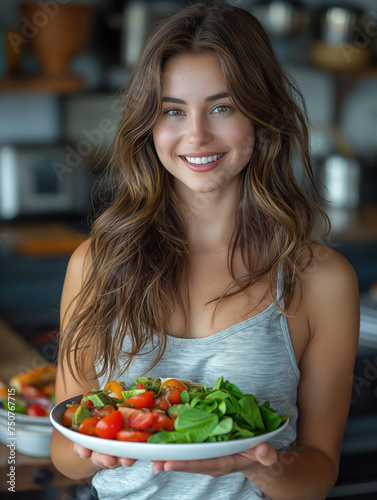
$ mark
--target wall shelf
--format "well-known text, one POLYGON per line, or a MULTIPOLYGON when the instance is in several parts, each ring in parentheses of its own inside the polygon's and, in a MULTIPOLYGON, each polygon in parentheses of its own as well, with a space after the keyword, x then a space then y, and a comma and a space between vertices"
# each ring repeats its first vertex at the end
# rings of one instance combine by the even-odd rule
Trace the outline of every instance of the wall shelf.
POLYGON ((73 75, 67 75, 66 77, 52 78, 47 77, 40 75, 42 76, 35 76, 26 78, 18 77, 6 77, 0 79, 0 92, 50 92, 62 94, 68 94, 82 91, 86 89, 84 82, 80 78, 73 75))

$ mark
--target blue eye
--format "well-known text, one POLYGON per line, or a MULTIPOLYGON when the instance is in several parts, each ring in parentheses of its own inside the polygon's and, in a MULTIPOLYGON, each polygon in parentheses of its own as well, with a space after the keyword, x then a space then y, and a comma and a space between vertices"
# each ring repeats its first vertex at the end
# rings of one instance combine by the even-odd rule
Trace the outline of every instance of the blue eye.
POLYGON ((217 114, 226 112, 232 109, 230 106, 226 105, 219 105, 214 108, 213 113, 215 113, 217 114))
POLYGON ((164 114, 167 114, 171 116, 179 116, 183 113, 182 110, 174 108, 166 110, 164 114))

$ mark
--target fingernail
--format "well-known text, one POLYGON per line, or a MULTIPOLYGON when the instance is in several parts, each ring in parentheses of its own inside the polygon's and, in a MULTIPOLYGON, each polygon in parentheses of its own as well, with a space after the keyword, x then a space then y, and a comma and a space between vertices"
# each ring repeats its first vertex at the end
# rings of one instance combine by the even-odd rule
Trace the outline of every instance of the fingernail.
POLYGON ((267 446, 261 446, 259 450, 259 454, 262 458, 266 458, 269 454, 269 447, 267 446))

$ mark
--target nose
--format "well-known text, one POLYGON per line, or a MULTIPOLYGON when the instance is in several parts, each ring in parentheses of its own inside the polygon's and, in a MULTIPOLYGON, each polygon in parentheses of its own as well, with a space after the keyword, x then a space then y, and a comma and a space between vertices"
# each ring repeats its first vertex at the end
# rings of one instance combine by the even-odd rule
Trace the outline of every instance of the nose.
POLYGON ((208 121, 205 116, 199 115, 191 116, 187 123, 186 138, 186 142, 191 145, 200 145, 205 144, 211 141, 213 136, 208 121))

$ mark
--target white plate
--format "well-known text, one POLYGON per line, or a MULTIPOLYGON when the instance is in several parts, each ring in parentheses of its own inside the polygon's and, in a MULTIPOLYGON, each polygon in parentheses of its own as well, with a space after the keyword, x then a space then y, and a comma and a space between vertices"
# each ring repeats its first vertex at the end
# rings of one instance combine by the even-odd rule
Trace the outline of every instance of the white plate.
MULTIPOLYGON (((22 424, 31 425, 29 424, 39 425, 50 426, 51 424, 49 416, 41 417, 35 417, 24 414, 17 413, 13 412, 9 412, 14 415, 16 424, 22 424)), ((0 407, 0 418, 6 420, 10 417, 8 415, 8 411, 2 407, 0 407)))
MULTIPOLYGON (((66 408, 66 404, 71 402, 80 400, 82 396, 76 396, 65 401, 55 406, 50 414, 50 419, 54 427, 66 437, 72 441, 89 449, 114 456, 135 459, 158 460, 197 460, 224 456, 242 452, 253 447, 262 442, 269 441, 285 429, 288 424, 289 419, 280 427, 274 431, 263 435, 250 438, 219 442, 212 443, 208 442, 204 443, 174 443, 168 444, 125 442, 121 441, 104 439, 92 436, 88 436, 72 430, 62 425, 61 420, 63 414, 66 408)), ((284 415, 284 411, 279 409, 276 405, 271 404, 272 407, 277 409, 284 415)))

